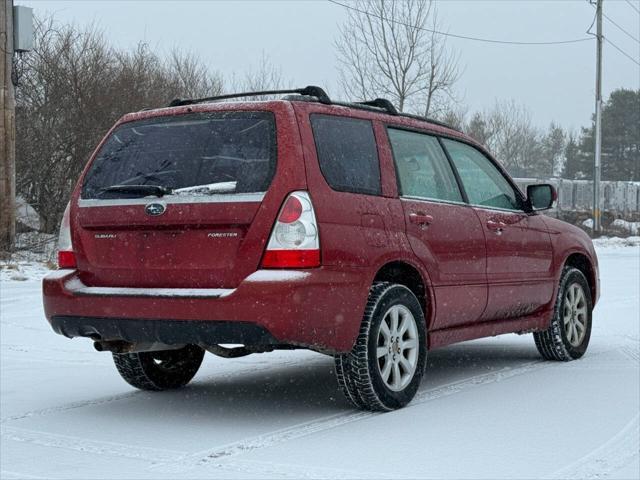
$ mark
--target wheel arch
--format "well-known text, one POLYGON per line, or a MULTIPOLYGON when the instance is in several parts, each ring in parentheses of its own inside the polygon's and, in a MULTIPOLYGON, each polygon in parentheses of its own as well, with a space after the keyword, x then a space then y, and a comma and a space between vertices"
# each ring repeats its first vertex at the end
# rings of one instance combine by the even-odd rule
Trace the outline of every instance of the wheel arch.
POLYGON ((435 313, 433 298, 429 285, 428 277, 416 266, 404 260, 392 260, 384 264, 378 269, 372 282, 380 282, 384 281, 403 285, 411 290, 417 298, 423 311, 427 329, 432 322, 432 318, 435 313))
POLYGON ((568 255, 563 265, 573 267, 581 271, 587 279, 593 303, 598 298, 599 292, 597 291, 598 287, 598 282, 596 276, 596 271, 588 256, 579 252, 575 252, 568 255))

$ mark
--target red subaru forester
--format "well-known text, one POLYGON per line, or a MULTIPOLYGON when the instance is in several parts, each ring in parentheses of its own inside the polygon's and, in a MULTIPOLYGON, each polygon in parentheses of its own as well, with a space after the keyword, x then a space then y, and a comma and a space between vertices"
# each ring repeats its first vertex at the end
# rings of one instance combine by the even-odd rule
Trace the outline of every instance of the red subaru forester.
POLYGON ((69 337, 90 337, 99 351, 111 351, 118 371, 127 382, 140 389, 160 390, 185 386, 199 369, 205 350, 227 358, 277 349, 306 348, 334 356, 338 382, 350 402, 362 409, 389 410, 405 406, 415 395, 425 369, 427 350, 466 340, 512 332, 533 332, 537 348, 545 359, 566 361, 583 356, 590 338, 593 307, 599 295, 598 263, 591 241, 580 229, 539 213, 552 206, 556 194, 550 185, 530 185, 525 196, 485 149, 463 133, 432 120, 400 113, 384 98, 362 103, 334 103, 320 87, 266 93, 287 95, 280 100, 222 102, 230 98, 265 94, 260 92, 172 102, 169 107, 127 114, 119 120, 99 145, 80 178, 64 216, 60 233, 59 270, 43 279, 45 313, 55 332, 69 337))

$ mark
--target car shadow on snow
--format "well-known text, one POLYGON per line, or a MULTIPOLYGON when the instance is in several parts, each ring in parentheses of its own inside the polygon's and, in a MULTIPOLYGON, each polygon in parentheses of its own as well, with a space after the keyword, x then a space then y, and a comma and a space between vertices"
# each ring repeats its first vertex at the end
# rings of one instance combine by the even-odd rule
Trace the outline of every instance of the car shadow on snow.
MULTIPOLYGON (((173 422, 180 421, 180 417, 201 421, 207 424, 216 424, 220 422, 241 426, 266 417, 272 422, 294 417, 301 421, 352 410, 336 384, 332 357, 302 352, 298 364, 295 352, 286 357, 286 363, 278 365, 282 357, 275 357, 272 364, 267 353, 254 368, 240 369, 236 372, 227 368, 218 376, 210 364, 185 389, 163 392, 141 392, 123 402, 116 402, 93 411, 92 415, 115 415, 134 419, 138 422, 155 419, 159 416, 172 417, 173 422)), ((474 341, 429 352, 428 367, 420 391, 426 391, 505 368, 515 368, 539 359, 534 346, 521 343, 474 341)), ((213 366, 222 364, 217 359, 213 366)))

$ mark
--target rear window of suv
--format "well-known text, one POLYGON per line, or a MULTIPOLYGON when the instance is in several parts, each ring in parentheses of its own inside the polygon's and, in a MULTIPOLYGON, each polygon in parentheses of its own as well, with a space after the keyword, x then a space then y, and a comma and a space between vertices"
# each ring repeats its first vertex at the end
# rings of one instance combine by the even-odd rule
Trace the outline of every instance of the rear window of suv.
POLYGON ((148 194, 128 188, 108 188, 116 186, 158 186, 171 193, 199 194, 224 193, 228 194, 266 192, 274 175, 276 164, 276 139, 274 115, 270 112, 209 112, 155 118, 125 123, 115 129, 101 148, 86 175, 82 191, 82 198, 88 199, 141 197, 148 194))
POLYGON ((340 191, 376 195, 381 195, 380 172, 377 148, 372 124, 370 121, 336 116, 315 114, 310 117, 321 171, 327 182, 332 189, 340 191))

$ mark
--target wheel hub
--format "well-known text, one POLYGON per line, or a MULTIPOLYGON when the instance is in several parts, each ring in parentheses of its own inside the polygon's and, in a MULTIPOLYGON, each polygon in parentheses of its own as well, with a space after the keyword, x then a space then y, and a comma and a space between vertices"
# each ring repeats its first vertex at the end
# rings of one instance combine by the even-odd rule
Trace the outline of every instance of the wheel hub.
POLYGON ((587 324, 587 306, 585 293, 581 285, 577 283, 573 283, 567 287, 564 299, 563 310, 564 333, 570 344, 574 347, 578 347, 582 342, 586 336, 587 324))
POLYGON ((415 318, 409 310, 402 305, 395 305, 389 309, 383 318, 378 334, 377 360, 378 366, 382 379, 388 388, 394 391, 401 391, 409 384, 415 372, 418 360, 418 332, 415 318))

